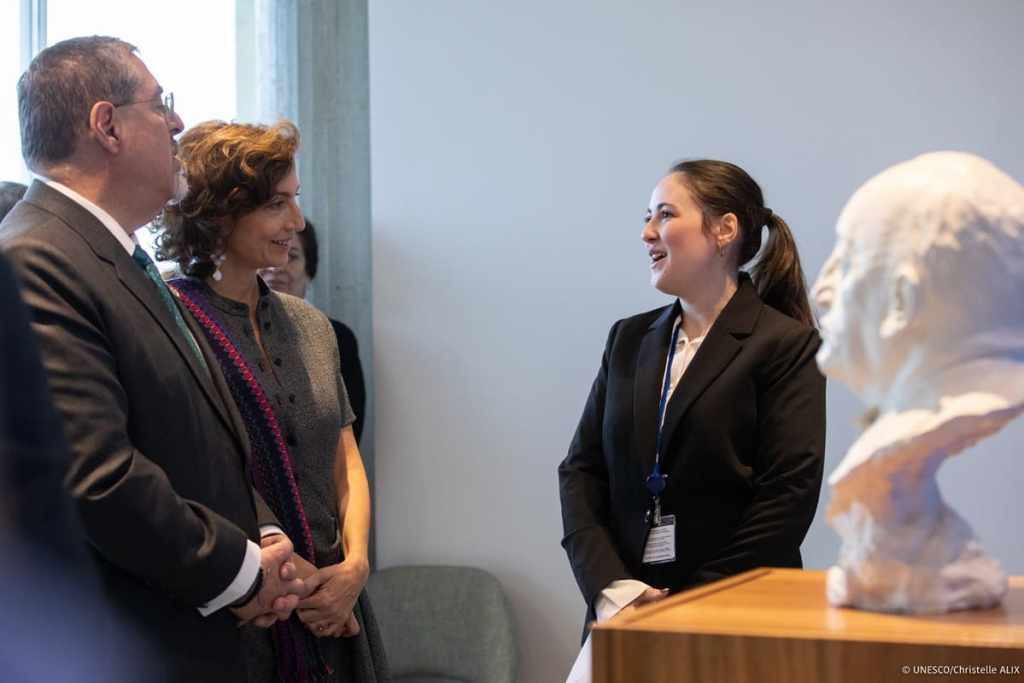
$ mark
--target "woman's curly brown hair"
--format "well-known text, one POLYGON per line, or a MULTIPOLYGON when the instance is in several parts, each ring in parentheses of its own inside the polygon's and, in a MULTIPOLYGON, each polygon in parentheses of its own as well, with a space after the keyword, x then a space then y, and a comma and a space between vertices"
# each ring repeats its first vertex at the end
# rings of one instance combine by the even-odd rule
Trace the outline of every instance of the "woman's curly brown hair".
POLYGON ((156 223, 156 228, 163 231, 157 238, 157 259, 175 261, 185 275, 203 278, 210 276, 215 270, 214 256, 222 250, 224 241, 234 220, 262 206, 272 198, 276 186, 293 168, 300 137, 296 126, 285 119, 272 126, 214 121, 199 123, 184 133, 179 141, 179 155, 188 183, 188 193, 181 202, 168 205, 156 223))

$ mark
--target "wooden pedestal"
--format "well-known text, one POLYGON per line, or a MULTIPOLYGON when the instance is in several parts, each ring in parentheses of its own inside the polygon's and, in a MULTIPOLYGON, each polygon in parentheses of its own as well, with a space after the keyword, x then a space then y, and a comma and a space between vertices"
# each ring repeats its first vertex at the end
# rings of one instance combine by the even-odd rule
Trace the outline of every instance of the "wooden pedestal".
POLYGON ((1011 577, 1009 594, 999 608, 949 613, 936 616, 912 616, 876 613, 828 606, 825 599, 824 572, 783 569, 759 569, 674 596, 643 609, 627 611, 593 629, 593 683, 857 683, 922 680, 1024 681, 1024 577, 1011 577))

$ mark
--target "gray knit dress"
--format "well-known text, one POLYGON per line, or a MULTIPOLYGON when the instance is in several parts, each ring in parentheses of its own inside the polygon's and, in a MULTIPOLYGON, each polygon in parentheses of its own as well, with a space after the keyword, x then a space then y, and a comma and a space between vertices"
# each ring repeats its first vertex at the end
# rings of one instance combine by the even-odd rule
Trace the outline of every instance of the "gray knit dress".
MULTIPOLYGON (((340 430, 355 420, 340 369, 339 351, 334 333, 326 316, 305 301, 291 295, 274 292, 260 279, 256 316, 263 345, 270 362, 265 361, 257 345, 246 304, 222 297, 204 284, 203 291, 217 313, 221 323, 252 370, 273 407, 292 460, 296 482, 311 532, 318 568, 342 561, 342 551, 337 514, 337 497, 332 474, 340 430)), ((320 638, 321 651, 333 671, 329 681, 367 683, 390 681, 380 634, 365 590, 356 605, 356 616, 361 628, 360 635, 350 638, 320 638)), ((278 681, 272 642, 267 630, 246 627, 244 633, 250 682, 259 683, 278 681)))

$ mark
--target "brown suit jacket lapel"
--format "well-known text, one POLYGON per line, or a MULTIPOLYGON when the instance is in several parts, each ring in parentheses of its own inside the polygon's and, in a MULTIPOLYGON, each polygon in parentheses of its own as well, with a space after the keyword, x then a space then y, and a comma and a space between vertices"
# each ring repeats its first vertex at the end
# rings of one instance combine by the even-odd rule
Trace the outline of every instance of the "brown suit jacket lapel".
POLYGON ((212 372, 207 372, 198 361, 152 281, 103 224, 86 208, 40 181, 34 181, 25 196, 25 200, 57 216, 86 242, 98 258, 110 266, 123 286, 138 300, 171 341, 194 377, 202 392, 220 417, 237 436, 240 445, 247 446, 243 452, 247 453, 248 442, 243 429, 239 430, 239 420, 233 419, 228 408, 233 402, 225 402, 214 385, 213 375, 219 375, 219 368, 208 347, 201 343, 201 334, 196 336, 212 372))

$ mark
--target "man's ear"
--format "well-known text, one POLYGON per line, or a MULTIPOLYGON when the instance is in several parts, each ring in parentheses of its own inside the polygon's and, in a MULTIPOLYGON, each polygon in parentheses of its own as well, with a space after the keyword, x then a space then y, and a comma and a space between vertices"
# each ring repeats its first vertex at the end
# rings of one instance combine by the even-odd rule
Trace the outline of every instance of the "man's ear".
POLYGON ((115 114, 116 109, 111 102, 101 101, 94 104, 90 112, 89 124, 90 134, 105 151, 116 154, 121 150, 121 144, 120 125, 115 114))
POLYGON ((909 327, 918 313, 920 274, 913 264, 902 264, 896 271, 886 284, 888 288, 888 309, 880 327, 880 336, 884 339, 890 339, 909 327))
POLYGON ((721 216, 714 226, 713 231, 717 245, 721 249, 729 248, 727 247, 736 240, 739 231, 738 220, 734 213, 729 212, 721 216))

